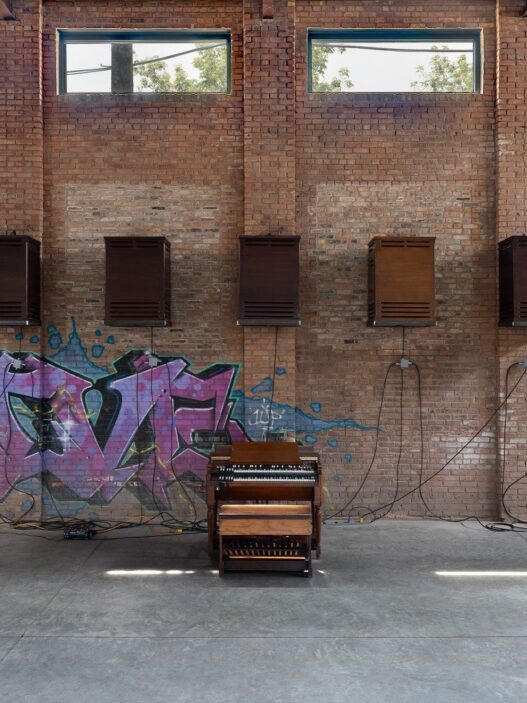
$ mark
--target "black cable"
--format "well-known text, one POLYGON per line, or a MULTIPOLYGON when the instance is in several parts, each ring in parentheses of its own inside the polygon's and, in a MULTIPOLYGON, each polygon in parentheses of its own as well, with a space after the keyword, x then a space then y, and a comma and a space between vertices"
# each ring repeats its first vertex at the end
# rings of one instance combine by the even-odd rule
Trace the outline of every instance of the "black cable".
MULTIPOLYGON (((403 445, 404 422, 403 418, 404 376, 404 370, 401 364, 400 371, 400 404, 399 443, 398 456, 396 466, 396 481, 394 499, 386 513, 373 519, 372 522, 387 517, 393 508, 397 499, 399 490, 400 472, 400 464, 402 455, 403 445)), ((404 359, 405 349, 405 326, 402 326, 402 350, 401 359, 404 359)))
MULTIPOLYGON (((135 535, 115 537, 107 537, 101 536, 101 533, 96 533, 94 539, 101 541, 109 541, 129 539, 162 538, 179 536, 185 534, 195 534, 207 532, 205 530, 200 530, 184 528, 179 528, 171 533, 143 535, 135 535)), ((34 528, 27 528, 24 530, 18 528, 7 531, 0 529, 0 535, 11 536, 13 535, 37 538, 56 543, 63 542, 63 536, 57 539, 36 534, 34 528)), ((132 525, 129 527, 138 527, 138 525, 132 525)))
MULTIPOLYGON (((400 377, 400 393, 399 404, 400 412, 399 435, 399 443, 398 456, 396 464, 396 474, 394 498, 388 510, 384 515, 376 517, 372 522, 386 517, 392 510, 399 492, 400 472, 400 464, 402 455, 403 443, 403 410, 404 378, 404 372, 402 367, 400 367, 401 374, 400 377)), ((404 358, 405 350, 405 332, 406 328, 402 325, 401 348, 401 358, 404 358)), ((365 506, 353 506, 348 513, 348 519, 350 519, 352 510, 357 510, 365 506)), ((381 411, 384 398, 384 389, 381 404, 381 411)), ((380 428, 380 417, 377 427, 380 428)), ((366 509, 371 512, 371 507, 366 509)), ((379 431, 378 428, 377 437, 379 431)), ((375 453, 377 448, 376 446, 375 453)))
MULTIPOLYGON (((136 381, 136 430, 136 434, 139 430, 140 424, 139 388, 139 365, 137 364, 135 369, 136 381)), ((136 475, 139 480, 141 480, 141 472, 144 467, 142 465, 142 450, 139 449, 136 437, 135 447, 138 458, 138 469, 136 475)), ((140 507, 140 522, 142 525, 144 519, 143 504, 141 493, 141 487, 138 483, 138 495, 140 507)))
MULTIPOLYGON (((41 475, 41 485, 45 487, 63 527, 66 526, 66 521, 59 508, 48 481, 49 473, 46 468, 45 448, 40 445, 40 457, 42 466, 41 475)), ((38 420, 39 424, 39 440, 41 439, 43 432, 43 424, 42 399, 39 397, 39 416, 38 420)), ((33 373, 30 371, 32 397, 35 398, 34 387, 34 382, 33 373)), ((41 500, 41 518, 42 516, 43 499, 41 500)))
MULTIPOLYGON (((527 472, 522 475, 513 481, 504 490, 507 456, 507 439, 508 417, 508 407, 506 405, 504 417, 504 425, 502 451, 502 463, 500 496, 502 508, 514 523, 527 524, 527 522, 518 518, 510 512, 505 501, 505 497, 511 488, 527 477, 527 472)), ((507 396, 510 373, 514 367, 520 365, 518 361, 517 363, 510 365, 507 370, 505 380, 505 390, 507 396)))
POLYGON ((405 53, 433 53, 437 54, 446 53, 455 53, 459 54, 461 53, 470 54, 474 53, 472 49, 427 49, 421 48, 417 49, 403 48, 356 45, 344 44, 334 44, 324 43, 324 46, 330 48, 360 49, 365 50, 388 52, 405 53))
MULTIPOLYGON (((461 518, 450 518, 436 514, 430 507, 425 499, 422 491, 422 487, 424 483, 422 479, 423 473, 423 458, 421 458, 421 465, 418 489, 421 500, 430 516, 439 520, 452 523, 462 523, 471 520, 476 520, 479 524, 487 529, 498 531, 506 531, 503 529, 497 529, 496 525, 507 525, 507 523, 483 523, 478 516, 474 515, 468 516, 461 518)), ((423 457, 424 438, 423 427, 422 393, 421 382, 421 374, 418 365, 414 364, 417 373, 418 379, 419 411, 420 423, 421 449, 421 457, 423 457)), ((508 379, 510 372, 519 363, 514 363, 507 369, 506 378, 506 387, 504 408, 505 410, 505 418, 507 417, 508 409, 508 403, 507 401, 510 396, 508 392, 508 379)), ((502 475, 502 486, 501 495, 503 492, 503 472, 502 475)), ((505 430, 504 436, 507 434, 505 430)))
MULTIPOLYGON (((4 452, 4 475, 9 488, 16 491, 21 494, 27 496, 31 499, 31 504, 16 520, 12 520, 3 515, 1 517, 1 522, 7 522, 11 524, 15 524, 21 520, 33 510, 36 503, 34 495, 20 488, 11 482, 8 473, 8 465, 9 449, 11 444, 13 431, 12 428, 12 420, 9 405, 9 397, 6 393, 10 383, 14 380, 15 374, 13 373, 9 383, 6 384, 6 375, 9 368, 7 364, 4 369, 2 386, 3 388, 0 398, 5 396, 6 412, 8 423, 8 437, 6 446, 2 448, 4 452)), ((20 357, 21 351, 21 331, 19 331, 19 343, 18 354, 20 357)))
MULTIPOLYGON (((149 365, 150 383, 151 407, 150 411, 151 419, 152 436, 153 446, 153 457, 154 465, 152 473, 151 490, 153 499, 157 508, 159 517, 161 517, 163 511, 158 502, 155 490, 155 480, 158 466, 157 457, 158 450, 157 443, 156 420, 155 406, 153 386, 153 367, 149 365)), ((154 356, 154 330, 152 326, 150 329, 150 354, 154 356)))
MULTIPOLYGON (((324 44, 329 48, 361 49, 363 50, 406 53, 454 53, 458 54, 463 53, 474 53, 469 49, 414 49, 383 47, 375 47, 359 45, 339 44, 324 44)), ((188 54, 212 49, 225 46, 224 42, 214 45, 196 48, 173 54, 141 61, 133 62, 133 67, 157 63, 188 54)), ((84 69, 68 70, 66 75, 80 75, 103 72, 112 70, 112 66, 100 66, 100 67, 89 69, 84 69)))
MULTIPOLYGON (((483 527, 496 530, 503 527, 503 523, 493 523, 489 525, 482 523, 478 516, 468 516, 460 519, 446 518, 433 513, 427 503, 422 493, 422 487, 440 473, 462 453, 490 423, 503 407, 507 407, 507 402, 518 386, 526 373, 526 368, 509 393, 507 384, 505 398, 493 412, 489 418, 465 444, 442 466, 427 479, 423 480, 424 464, 424 437, 423 426, 422 397, 421 376, 419 367, 414 363, 418 377, 419 406, 421 447, 421 461, 420 474, 418 486, 410 490, 392 502, 380 506, 361 515, 361 520, 386 508, 391 509, 395 503, 409 496, 418 490, 424 505, 432 516, 443 521, 461 523, 471 519, 475 520, 483 527)), ((325 519, 330 519, 336 516, 352 502, 358 494, 357 491, 350 501, 342 509, 325 519)), ((527 473, 511 484, 510 488, 527 475, 527 473)), ((352 506, 348 515, 358 506, 352 506)), ((509 367, 508 374, 512 368, 518 364, 514 364, 509 367)), ((371 465, 365 477, 367 479, 371 465)), ((365 480, 359 488, 360 492, 365 480)), ((372 522, 381 518, 375 518, 372 522)), ((514 528, 520 531, 521 528, 514 528)))
MULTIPOLYGON (((508 416, 508 404, 505 408, 504 419, 502 454, 502 463, 500 481, 500 502, 502 507, 506 514, 513 519, 515 518, 509 513, 504 499, 507 489, 505 489, 505 476, 507 457, 507 438, 508 416)), ((505 380, 505 394, 507 395, 510 371, 512 370, 512 366, 509 366, 506 373, 505 380)))
MULTIPOLYGON (((133 67, 156 63, 171 59, 177 57, 200 51, 203 51, 226 46, 224 42, 214 45, 196 48, 173 54, 141 61, 133 62, 133 67)), ((108 71, 112 71, 112 66, 99 66, 101 67, 90 69, 81 69, 66 71, 67 75, 79 75, 102 72, 108 71)))
MULTIPOLYGON (((463 452, 490 423, 503 407, 506 407, 503 450, 506 457, 507 425, 507 402, 519 385, 527 372, 526 368, 509 392, 508 388, 510 371, 520 363, 513 364, 507 369, 505 391, 505 397, 488 419, 477 431, 451 458, 429 477, 423 481, 424 463, 424 440, 421 372, 418 365, 414 363, 418 381, 420 440, 421 461, 420 461, 419 485, 398 497, 399 481, 399 470, 402 448, 403 424, 403 398, 404 388, 401 368, 400 427, 399 454, 396 470, 396 492, 393 500, 363 514, 361 520, 382 510, 389 508, 382 516, 374 517, 373 522, 387 516, 395 504, 419 490, 421 500, 432 517, 449 522, 463 522, 474 518, 481 525, 492 531, 527 531, 527 528, 517 527, 515 523, 527 524, 517 519, 507 509, 504 502, 507 492, 520 481, 527 477, 527 473, 515 480, 503 491, 505 470, 502 474, 502 483, 501 498, 507 514, 514 520, 513 524, 496 522, 487 524, 482 523, 476 515, 458 519, 446 518, 433 513, 423 496, 422 487, 438 475, 463 452)), ((10 487, 31 498, 33 504, 15 521, 0 515, 1 521, 14 527, 18 532, 36 527, 43 529, 63 529, 67 525, 80 525, 93 527, 97 535, 115 529, 126 529, 147 524, 174 529, 177 533, 200 532, 206 531, 205 520, 197 520, 196 506, 188 494, 186 488, 182 486, 194 509, 194 521, 180 521, 165 510, 159 510, 157 514, 143 522, 142 503, 141 499, 141 522, 108 520, 96 521, 73 520, 66 522, 58 510, 61 521, 49 520, 36 525, 30 521, 24 523, 23 518, 34 508, 35 500, 33 495, 13 485, 7 475, 7 460, 8 452, 4 452, 4 473, 10 487), (162 518, 161 522, 153 522, 158 516, 162 518), (168 520, 163 517, 169 515, 168 520)), ((324 520, 331 519, 342 513, 353 502, 364 486, 373 467, 378 449, 379 433, 387 383, 390 371, 397 364, 391 363, 388 368, 385 376, 377 423, 377 430, 373 456, 367 471, 358 489, 349 501, 339 510, 324 520)), ((6 394, 9 383, 5 383, 8 366, 4 370, 3 390, 1 397, 6 394)), ((11 419, 8 408, 9 436, 7 444, 8 450, 12 437, 11 419)), ((137 370, 136 397, 137 416, 139 421, 138 372, 137 370)), ((276 370, 276 361, 278 328, 276 327, 274 365, 276 370)), ((144 536, 117 538, 113 539, 128 539, 171 535, 148 535, 144 536)), ((167 366, 170 395, 171 397, 171 383, 169 371, 167 366)), ((173 470, 171 450, 171 468, 176 479, 183 485, 173 470)), ((348 514, 354 509, 362 508, 367 506, 352 506, 348 514)), ((153 383, 151 374, 151 394, 153 399, 153 383)), ((54 502, 52 491, 46 486, 54 502)), ((32 387, 35 379, 31 375, 32 387)), ((403 332, 403 352, 404 350, 404 330, 403 332)), ((175 418, 171 420, 174 428, 175 418)), ((155 423, 153 429, 155 437, 155 423)), ((171 448, 173 439, 171 435, 171 448)))
MULTIPOLYGON (((155 514, 146 519, 143 510, 143 502, 139 490, 140 514, 140 519, 139 523, 134 522, 128 523, 124 526, 131 527, 145 525, 162 525, 174 528, 187 527, 186 521, 179 521, 167 511, 158 503, 154 488, 157 469, 157 435, 155 425, 155 410, 152 414, 152 435, 154 458, 154 467, 152 473, 152 479, 150 488, 153 499, 157 509, 155 514), (152 522, 158 518, 161 518, 161 522, 152 522), (168 520, 164 517, 166 515, 170 516, 168 520), (168 524, 175 521, 176 525, 168 524)), ((136 422, 138 429, 140 425, 139 396, 139 369, 137 366, 136 371, 136 422)), ((143 454, 143 450, 139 450, 136 444, 136 448, 138 455, 138 467, 137 475, 139 478, 144 467, 143 454)), ((150 368, 150 388, 152 409, 154 409, 153 376, 152 368, 150 368)), ((151 351, 153 354, 153 328, 151 328, 151 333, 150 337, 151 345, 151 351)))
POLYGON ((271 396, 270 400, 268 418, 268 423, 266 433, 266 441, 268 438, 269 434, 272 423, 272 410, 274 398, 276 375, 277 354, 278 340, 278 324, 275 327, 274 354, 273 360, 272 381, 271 396))
MULTIPOLYGON (((152 495, 158 511, 154 518, 161 517, 161 525, 176 527, 184 526, 191 529, 199 526, 200 522, 197 518, 197 510, 195 505, 179 477, 175 473, 172 467, 172 434, 171 437, 171 450, 170 465, 174 476, 182 488, 194 511, 194 520, 190 521, 178 519, 168 510, 159 505, 154 488, 156 474, 158 465, 157 460, 157 454, 158 450, 157 443, 157 437, 155 413, 155 406, 153 388, 153 370, 151 367, 150 372, 151 408, 154 458, 154 466, 151 485, 152 495)), ((154 354, 154 330, 151 326, 151 353, 154 354)), ((172 417, 172 430, 175 427, 173 413, 171 413, 172 417)), ((171 385, 169 376, 169 380, 170 398, 171 396, 171 385)))
POLYGON ((113 541, 131 539, 160 538, 179 536, 185 534, 192 534, 205 533, 207 530, 201 530, 186 528, 178 528, 178 530, 171 534, 164 534, 142 535, 121 536, 117 537, 96 537, 95 539, 106 541, 113 541))
POLYGON ((381 399, 377 416, 376 433, 373 455, 368 468, 358 488, 352 497, 338 510, 334 513, 324 518, 325 521, 333 518, 340 514, 349 507, 360 493, 368 478, 374 465, 377 453, 379 440, 380 426, 388 378, 392 368, 396 367, 396 363, 392 362, 387 369, 383 384, 381 399))
POLYGON ((515 523, 499 522, 493 522, 482 525, 487 529, 491 531, 500 532, 527 532, 527 527, 518 527, 515 523))
POLYGON ((4 535, 9 536, 13 535, 37 538, 53 542, 62 542, 63 538, 56 539, 48 537, 42 535, 38 535, 33 532, 29 533, 19 531, 15 530, 6 531, 4 530, 0 530, 0 535, 4 535))
MULTIPOLYGON (((187 531, 200 532, 205 531, 202 520, 197 520, 197 511, 194 503, 179 478, 175 473, 172 466, 172 455, 170 460, 173 474, 178 481, 189 501, 193 505, 195 516, 194 520, 188 521, 179 519, 159 505, 154 489, 155 479, 157 468, 157 437, 155 416, 152 416, 152 436, 154 456, 154 466, 151 487, 152 496, 157 508, 157 512, 146 520, 143 511, 143 503, 139 492, 139 498, 141 510, 140 522, 128 521, 118 521, 114 528, 114 521, 102 521, 110 525, 110 529, 126 529, 145 525, 154 526, 161 526, 178 531, 187 531)), ((139 370, 137 366, 136 371, 136 425, 140 427, 139 390, 139 370)), ((142 452, 138 450, 138 470, 137 474, 139 477, 144 466, 142 452)), ((152 409, 154 407, 153 374, 151 368, 150 373, 150 388, 152 409)), ((172 412, 171 456, 173 453, 173 437, 175 420, 172 412)), ((101 521, 93 521, 89 523, 96 528, 101 527, 101 521)), ((151 328, 151 348, 152 354, 154 345, 153 328, 151 328)), ((172 397, 170 375, 167 367, 170 397, 172 397)))
MULTIPOLYGON (((400 410, 399 437, 399 443, 398 456, 396 464, 396 476, 394 498, 388 509, 383 515, 377 516, 371 521, 373 522, 380 519, 386 518, 393 508, 396 502, 399 491, 400 473, 400 465, 403 447, 403 435, 404 431, 403 424, 403 414, 404 380, 404 371, 402 367, 400 370, 400 399, 399 406, 400 410)), ((404 339, 404 327, 403 329, 403 341, 404 339)))
POLYGON ((422 392, 421 375, 420 369, 418 365, 414 364, 417 374, 418 394, 419 416, 420 451, 420 459, 419 486, 418 484, 420 498, 428 513, 432 514, 432 513, 425 499, 422 491, 424 467, 424 437, 423 414, 422 392))
POLYGON ((420 456, 421 454, 419 477, 419 482, 417 487, 419 491, 419 496, 429 515, 434 518, 443 521, 455 523, 461 523, 473 519, 479 520, 477 516, 469 516, 461 518, 449 518, 436 514, 429 506, 424 496, 422 489, 423 485, 424 461, 424 437, 423 414, 422 392, 421 375, 419 366, 414 361, 413 366, 415 367, 417 375, 418 391, 419 417, 420 439, 420 456))
MULTIPOLYGON (((471 444, 492 421, 507 402, 518 386, 527 372, 526 368, 509 393, 505 397, 505 398, 494 410, 491 415, 487 420, 457 452, 444 464, 432 474, 417 486, 400 496, 395 502, 398 502, 411 495, 438 475, 444 470, 471 444)), ((366 514, 361 516, 363 518, 375 513, 391 505, 387 503, 366 514)), ((480 520, 477 516, 470 516, 470 518, 465 518, 462 520, 473 519, 480 520)))
MULTIPOLYGON (((173 457, 174 453, 173 448, 173 439, 176 429, 174 410, 171 406, 171 423, 170 446, 170 466, 172 474, 180 487, 183 491, 193 510, 194 518, 194 523, 197 524, 198 520, 197 506, 185 487, 183 482, 176 473, 173 466, 173 457)), ((165 366, 167 371, 168 387, 171 405, 172 403, 172 394, 170 370, 167 363, 165 366)))

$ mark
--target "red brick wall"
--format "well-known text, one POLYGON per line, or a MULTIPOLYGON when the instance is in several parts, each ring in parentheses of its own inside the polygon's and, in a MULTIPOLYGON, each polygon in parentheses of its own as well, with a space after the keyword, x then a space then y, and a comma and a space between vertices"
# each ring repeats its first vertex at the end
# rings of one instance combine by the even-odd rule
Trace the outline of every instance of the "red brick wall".
MULTIPOLYGON (((406 330, 406 354, 420 366, 422 376, 425 444, 425 477, 431 474, 484 422, 496 402, 496 349, 494 191, 495 9, 493 2, 424 4, 400 2, 386 4, 337 2, 297 2, 297 229, 304 234, 304 322, 298 338, 297 402, 301 405, 316 395, 330 415, 349 414, 370 425, 375 423, 386 366, 402 352, 401 329, 366 328, 367 242, 375 235, 436 236, 438 324, 435 328, 406 330), (485 76, 482 95, 331 95, 306 93, 305 33, 309 27, 483 27, 485 76)), ((431 508, 439 514, 492 514, 496 500, 494 439, 491 431, 422 491, 431 508)), ((389 377, 377 461, 357 503, 373 507, 393 499, 399 446, 400 382, 398 370, 389 377)), ((325 449, 329 485, 336 504, 354 493, 370 461, 374 439, 373 433, 352 432, 335 434, 339 447, 325 449), (343 448, 354 455, 348 471, 340 465, 343 448)), ((418 484, 420 451, 415 370, 404 372, 404 446, 400 464, 401 493, 418 484)), ((394 508, 397 513, 423 514, 423 506, 417 493, 394 508)))
MULTIPOLYGON (((527 60, 527 18, 519 16, 526 3, 510 0, 500 0, 498 8, 499 16, 499 65, 496 119, 497 193, 497 239, 502 240, 513 234, 527 233, 527 120, 525 100, 525 67, 527 60)), ((525 402, 525 379, 523 379, 517 393, 510 399, 506 429, 503 416, 500 424, 499 441, 500 479, 506 488, 514 482, 500 507, 506 518, 514 517, 527 520, 527 480, 521 480, 527 472, 526 430, 527 422, 527 406, 525 402)), ((498 338, 499 373, 503 392, 508 368, 517 361, 527 359, 527 335, 524 328, 500 328, 498 338)), ((509 388, 514 386, 523 371, 523 367, 515 366, 509 373, 509 388)))
MULTIPOLYGON (((238 2, 189 3, 183 2, 83 2, 46 4, 44 22, 46 229, 51 234, 45 257, 44 317, 66 333, 71 315, 76 318, 83 342, 89 346, 102 341, 105 351, 96 363, 107 365, 130 349, 150 348, 151 341, 149 329, 113 329, 102 326, 104 299, 103 236, 119 234, 164 235, 171 243, 172 328, 154 330, 152 346, 157 353, 187 357, 195 370, 216 362, 238 362, 242 356, 242 333, 235 325, 237 236, 243 229, 243 153, 242 18, 238 2), (57 27, 179 28, 230 29, 232 33, 232 91, 230 95, 85 96, 57 95, 55 72, 55 34, 57 27), (108 335, 114 335, 115 345, 103 344, 108 335)), ((111 504, 116 515, 138 511, 134 500, 125 490, 111 504)), ((176 510, 184 514, 185 499, 176 510)), ((171 495, 173 505, 177 503, 178 495, 171 495)))
MULTIPOLYGON (((244 84, 244 233, 250 235, 289 234, 295 231, 295 1, 289 0, 271 3, 270 18, 262 20, 262 0, 245 0, 243 4, 244 38, 243 68, 244 84)), ((243 335, 244 345, 245 393, 249 394, 265 377, 274 376, 273 367, 276 352, 277 360, 288 373, 274 378, 275 386, 273 401, 295 405, 295 329, 283 328, 278 331, 271 328, 245 328, 243 335)), ((246 411, 245 423, 252 422, 246 411)))
MULTIPOLYGON (((43 126, 42 103, 42 6, 38 0, 22 0, 16 3, 16 21, 0 21, 0 234, 15 232, 30 235, 41 241, 43 228, 43 126)), ((13 515, 22 515, 33 506, 31 516, 41 514, 40 483, 38 477, 30 487, 34 500, 24 493, 11 491, 10 504, 1 512, 13 515)), ((13 331, 0 329, 0 348, 17 349, 20 341, 14 339, 13 331)), ((0 434, 0 442, 4 448, 9 444, 10 426, 6 423, 4 414, 0 434)))
MULTIPOLYGON (((497 330, 496 299, 496 240, 526 229, 524 99, 527 20, 518 18, 522 2, 485 0, 444 2, 325 0, 275 0, 273 18, 262 21, 260 0, 148 2, 29 2, 16 2, 17 23, 0 23, 0 81, 6 81, 6 101, 1 105, 0 162, 3 167, 0 226, 39 236, 43 227, 43 326, 38 344, 25 333, 23 348, 49 357, 60 334, 65 347, 73 318, 90 361, 107 368, 123 354, 152 346, 149 330, 103 327, 104 281, 103 236, 119 234, 165 235, 172 244, 173 327, 154 331, 153 348, 160 354, 186 357, 195 371, 217 362, 240 364, 236 388, 252 401, 270 392, 254 389, 273 372, 277 339, 275 403, 300 409, 295 419, 301 440, 315 439, 325 468, 327 507, 337 507, 355 493, 369 465, 376 433, 356 426, 375 426, 386 369, 402 352, 402 330, 366 328, 366 244, 375 234, 436 236, 438 327, 405 331, 405 352, 421 369, 424 430, 424 477, 436 471, 488 417, 500 398, 506 366, 527 355, 527 340, 522 330, 497 330), (484 81, 482 95, 327 95, 306 93, 306 34, 308 27, 483 27, 484 36, 484 81), (176 95, 90 96, 56 95, 56 29, 60 27, 229 28, 232 33, 232 93, 228 95, 176 95), (302 234, 301 325, 300 329, 237 328, 237 234, 292 233, 302 234), (317 431, 316 421, 347 420, 349 425, 317 431), (496 71, 498 16, 500 70, 496 71)), ((493 422, 460 458, 422 489, 433 512, 453 516, 497 514, 501 428, 493 422)), ((356 504, 374 507, 394 498, 399 449, 400 371, 394 368, 388 377, 377 460, 356 504)), ((403 448, 399 463, 399 494, 417 486, 421 469, 416 369, 404 371, 403 448)), ((524 396, 518 395, 511 406, 507 476, 520 477, 524 471, 524 396)), ((120 517, 138 514, 135 491, 121 490, 105 510, 99 503, 84 509, 120 517)), ((416 492, 396 505, 393 514, 424 515, 423 503, 416 492)), ((0 348, 16 350, 15 329, 0 329, 0 348)), ((521 482, 509 494, 512 507, 520 509, 526 497, 521 482)), ((240 414, 248 428, 259 408, 249 401, 240 414)), ((171 493, 172 506, 186 515, 186 504, 176 486, 171 493)), ((75 470, 80 474, 90 471, 88 457, 75 470)), ((60 504, 67 513, 66 493, 60 493, 60 504)), ((20 495, 6 500, 19 509, 20 495)))
POLYGON ((0 93, 2 97, 0 129, 0 182, 1 232, 17 230, 40 238, 42 230, 42 89, 41 50, 41 6, 37 0, 25 0, 17 3, 17 21, 0 21, 0 93))

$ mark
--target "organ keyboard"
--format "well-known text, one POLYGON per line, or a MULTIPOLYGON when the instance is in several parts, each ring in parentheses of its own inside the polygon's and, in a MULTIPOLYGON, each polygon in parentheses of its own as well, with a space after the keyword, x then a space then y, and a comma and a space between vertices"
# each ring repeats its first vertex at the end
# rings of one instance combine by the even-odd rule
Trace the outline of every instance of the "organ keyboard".
POLYGON ((299 447, 293 442, 244 442, 231 445, 219 445, 211 456, 208 469, 206 486, 209 553, 212 559, 214 549, 218 544, 218 510, 221 503, 264 502, 307 502, 312 516, 313 534, 311 543, 319 558, 320 552, 322 474, 318 456, 308 448, 299 447))
POLYGON ((252 464, 248 465, 240 464, 233 464, 229 466, 220 466, 212 475, 221 483, 225 483, 231 481, 268 481, 272 482, 283 481, 298 481, 312 483, 317 480, 317 474, 315 470, 307 467, 288 464, 252 464))

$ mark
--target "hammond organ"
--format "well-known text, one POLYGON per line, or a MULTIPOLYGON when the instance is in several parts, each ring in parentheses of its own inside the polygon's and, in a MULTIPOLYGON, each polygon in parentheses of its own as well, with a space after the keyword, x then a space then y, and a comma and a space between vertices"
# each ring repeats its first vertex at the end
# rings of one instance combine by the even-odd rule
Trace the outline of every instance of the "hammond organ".
MULTIPOLYGON (((208 468, 206 490, 209 556, 213 558, 214 550, 219 545, 219 531, 220 507, 225 504, 253 504, 257 512, 262 503, 270 504, 305 503, 311 521, 310 549, 316 549, 317 559, 320 555, 321 537, 321 516, 322 474, 318 455, 308 448, 289 442, 242 442, 229 445, 219 445, 211 456, 208 468)), ((264 559, 271 554, 269 549, 263 549, 260 555, 252 548, 250 557, 264 559)), ((220 564, 223 557, 221 553, 220 564)))

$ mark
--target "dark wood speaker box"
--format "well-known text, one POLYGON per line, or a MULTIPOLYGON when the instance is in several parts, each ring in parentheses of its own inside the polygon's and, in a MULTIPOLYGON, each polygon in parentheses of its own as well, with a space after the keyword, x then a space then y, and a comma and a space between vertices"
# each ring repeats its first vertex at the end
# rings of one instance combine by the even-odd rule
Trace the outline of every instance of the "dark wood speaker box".
POLYGON ((527 236, 512 236, 499 243, 499 325, 504 326, 527 326, 527 236))
POLYGON ((40 243, 31 237, 23 235, 0 236, 0 326, 40 326, 40 243))
POLYGON ((105 237, 106 257, 106 279, 105 324, 115 326, 170 326, 170 244, 164 237, 138 237, 105 237))
POLYGON ((435 280, 434 249, 435 237, 376 237, 369 243, 369 258, 368 263, 369 283, 368 324, 374 326, 432 326, 436 325, 435 314, 435 280))
POLYGON ((240 236, 240 285, 239 314, 238 323, 242 325, 271 325, 296 326, 300 324, 299 313, 299 236, 276 236, 240 236))

